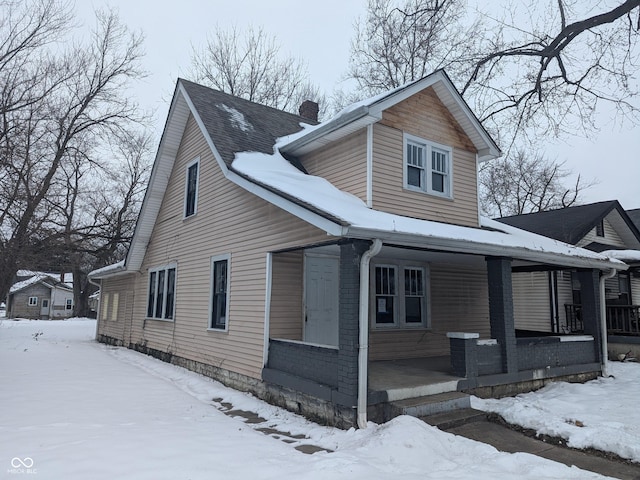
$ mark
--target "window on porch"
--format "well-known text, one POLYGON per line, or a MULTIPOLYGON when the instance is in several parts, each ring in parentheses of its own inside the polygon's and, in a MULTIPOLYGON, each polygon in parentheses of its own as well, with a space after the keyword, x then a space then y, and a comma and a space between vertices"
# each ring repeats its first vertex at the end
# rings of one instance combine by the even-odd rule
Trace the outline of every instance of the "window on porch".
POLYGON ((374 291, 375 295, 374 304, 374 327, 385 328, 399 328, 424 327, 428 325, 427 304, 427 269, 421 266, 399 265, 376 265, 374 273, 374 291))

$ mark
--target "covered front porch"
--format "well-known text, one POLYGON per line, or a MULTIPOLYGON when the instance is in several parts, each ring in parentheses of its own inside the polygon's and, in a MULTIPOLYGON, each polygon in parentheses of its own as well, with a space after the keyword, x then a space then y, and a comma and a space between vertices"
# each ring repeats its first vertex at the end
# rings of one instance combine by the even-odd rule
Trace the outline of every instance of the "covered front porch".
POLYGON ((502 395, 537 388, 553 377, 595 377, 601 370, 599 287, 599 269, 580 270, 584 299, 588 303, 584 334, 576 336, 517 337, 514 319, 511 274, 513 268, 536 268, 530 260, 390 245, 385 245, 367 265, 366 319, 362 324, 362 258, 371 247, 370 241, 350 240, 338 243, 273 254, 268 352, 265 356, 264 380, 306 394, 355 413, 363 383, 370 412, 383 411, 378 406, 394 401, 452 392, 471 392, 483 395, 502 395), (323 342, 313 341, 319 326, 308 327, 311 300, 331 311, 335 307, 315 291, 309 296, 310 285, 320 285, 329 292, 335 286, 337 317, 321 326, 323 342), (309 257, 333 258, 338 284, 330 267, 326 276, 308 277, 309 257), (361 364, 363 349, 366 353, 366 365, 361 364), (364 324, 366 329, 364 342, 360 328, 364 324))

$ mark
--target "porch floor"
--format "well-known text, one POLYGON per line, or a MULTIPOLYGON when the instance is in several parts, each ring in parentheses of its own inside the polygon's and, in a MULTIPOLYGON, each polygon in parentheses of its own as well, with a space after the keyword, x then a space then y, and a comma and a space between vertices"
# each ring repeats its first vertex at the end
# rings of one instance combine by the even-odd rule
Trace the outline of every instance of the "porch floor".
POLYGON ((450 356, 431 357, 370 362, 368 381, 369 390, 375 392, 385 392, 389 401, 432 395, 446 392, 457 391, 458 382, 464 378, 453 375, 450 364, 450 356))

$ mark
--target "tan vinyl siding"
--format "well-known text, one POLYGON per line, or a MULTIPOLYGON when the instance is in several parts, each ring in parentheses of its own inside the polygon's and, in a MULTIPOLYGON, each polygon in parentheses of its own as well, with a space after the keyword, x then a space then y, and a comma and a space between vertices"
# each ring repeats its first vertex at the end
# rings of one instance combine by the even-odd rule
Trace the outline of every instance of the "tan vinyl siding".
POLYGON ((604 231, 604 237, 597 236, 595 227, 578 243, 578 246, 585 246, 592 242, 596 242, 619 247, 626 247, 625 243, 614 229, 606 217, 603 221, 604 231))
POLYGON ((430 265, 430 300, 431 328, 415 330, 371 330, 370 335, 370 360, 382 360, 449 355, 449 340, 446 336, 447 332, 458 331, 480 333, 482 338, 488 338, 490 334, 488 303, 488 294, 486 284, 486 271, 458 266, 440 265, 430 265))
POLYGON ((136 279, 136 294, 133 310, 132 342, 144 344, 148 347, 258 378, 262 369, 266 278, 266 255, 271 250, 327 241, 326 233, 262 200, 227 180, 222 173, 194 120, 190 118, 188 122, 141 270, 136 279), (169 264, 176 264, 175 321, 145 320, 149 269, 169 264), (210 312, 211 256, 230 254, 230 289, 228 331, 208 330, 210 312), (186 166, 199 156, 200 161, 197 214, 184 220, 183 213, 186 166))
POLYGON ((373 208, 397 214, 424 219, 469 226, 478 226, 477 178, 476 151, 471 142, 438 98, 432 89, 427 89, 383 112, 383 119, 374 126, 373 151, 373 208), (453 148, 452 163, 452 190, 454 196, 450 199, 404 189, 403 170, 403 132, 453 148))
POLYGON ((515 325, 517 329, 551 332, 551 312, 550 308, 549 275, 547 272, 521 272, 513 274, 512 279, 515 325))
POLYGON ((303 251, 297 251, 288 253, 274 254, 272 264, 272 285, 270 319, 270 338, 279 338, 293 340, 302 340, 303 283, 303 251))
POLYGON ((323 177, 338 188, 354 195, 366 202, 366 129, 362 129, 340 140, 300 158, 302 164, 309 174, 323 177))
POLYGON ((135 283, 135 275, 123 275, 107 279, 101 280, 100 307, 98 313, 98 335, 104 335, 122 340, 127 344, 128 340, 128 336, 125 332, 125 313, 127 309, 131 307, 131 300, 135 283))

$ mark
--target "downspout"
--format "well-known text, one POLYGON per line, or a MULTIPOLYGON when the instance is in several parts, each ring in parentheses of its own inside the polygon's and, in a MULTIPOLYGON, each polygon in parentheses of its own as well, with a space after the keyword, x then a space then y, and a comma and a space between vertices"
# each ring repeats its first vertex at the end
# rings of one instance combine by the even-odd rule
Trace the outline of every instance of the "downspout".
POLYGON ((615 276, 618 270, 612 268, 609 272, 601 276, 599 283, 600 304, 601 326, 601 341, 602 349, 601 353, 602 361, 602 374, 604 377, 608 377, 608 355, 607 332, 605 294, 605 281, 615 276))
POLYGON ((370 259, 379 253, 382 247, 382 240, 378 239, 374 239, 370 249, 362 255, 360 263, 360 288, 359 311, 359 342, 358 365, 358 385, 357 408, 357 424, 359 428, 363 429, 367 427, 367 422, 368 358, 369 311, 369 269, 370 259))
POLYGON ((101 316, 102 290, 102 280, 98 283, 88 276, 88 282, 98 287, 100 292, 100 296, 98 298, 98 302, 96 314, 96 330, 94 336, 94 338, 97 342, 98 338, 99 327, 100 327, 99 323, 102 319, 101 316))

